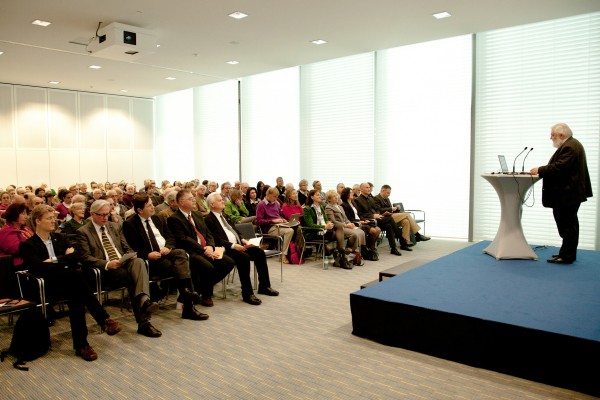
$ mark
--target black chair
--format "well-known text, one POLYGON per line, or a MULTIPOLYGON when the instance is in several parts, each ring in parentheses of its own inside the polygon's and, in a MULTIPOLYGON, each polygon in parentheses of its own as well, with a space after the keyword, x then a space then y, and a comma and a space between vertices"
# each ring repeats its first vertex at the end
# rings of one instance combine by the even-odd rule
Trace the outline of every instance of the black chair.
MULTIPOLYGON (((265 255, 268 258, 275 257, 279 257, 281 276, 281 282, 283 282, 283 263, 281 257, 282 254, 283 240, 280 236, 264 234, 257 234, 252 223, 240 223, 236 225, 237 230, 242 234, 241 238, 248 240, 254 239, 260 237, 266 242, 271 240, 275 245, 275 249, 264 249, 265 255)), ((256 291, 258 279, 256 268, 254 265, 254 288, 256 291)))
POLYGON ((8 315, 8 321, 9 325, 13 325, 13 313, 19 312, 29 308, 35 307, 35 303, 31 301, 23 300, 20 295, 17 276, 15 273, 15 269, 12 255, 8 255, 6 256, 0 256, 0 305, 0 315, 8 315))

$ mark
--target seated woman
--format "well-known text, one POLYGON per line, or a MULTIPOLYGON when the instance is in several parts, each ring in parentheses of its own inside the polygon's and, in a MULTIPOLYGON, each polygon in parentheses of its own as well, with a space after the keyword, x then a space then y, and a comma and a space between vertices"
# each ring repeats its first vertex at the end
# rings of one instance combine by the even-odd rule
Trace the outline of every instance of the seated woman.
POLYGON ((285 193, 284 202, 282 208, 282 212, 284 216, 287 220, 291 220, 291 215, 296 214, 303 215, 303 209, 301 205, 298 200, 298 192, 294 189, 287 189, 285 193))
POLYGON ((87 221, 84 217, 85 217, 86 205, 83 203, 73 203, 69 210, 70 220, 62 224, 62 228, 61 231, 67 235, 75 233, 80 227, 84 226, 87 221))
POLYGON ((373 261, 378 261, 378 254, 376 246, 381 230, 376 224, 371 221, 362 220, 359 218, 357 210, 354 204, 354 191, 347 187, 343 189, 340 197, 342 202, 341 205, 348 219, 358 227, 362 229, 365 233, 366 241, 367 245, 366 249, 360 249, 364 251, 363 258, 373 261))
POLYGON ((345 213, 341 206, 338 203, 338 194, 336 190, 330 190, 326 192, 327 203, 325 210, 328 219, 338 228, 343 228, 344 236, 348 238, 348 246, 350 250, 355 256, 353 260, 353 265, 358 266, 364 265, 362 258, 362 254, 361 250, 366 246, 365 232, 357 227, 356 225, 347 218, 345 213))
POLYGON ((60 202, 54 209, 59 213, 57 217, 58 221, 63 221, 68 220, 69 208, 71 207, 73 195, 71 191, 65 189, 61 189, 58 194, 58 198, 60 202))
MULTIPOLYGON (((318 228, 325 229, 325 241, 336 240, 336 247, 332 252, 334 259, 334 266, 338 266, 345 269, 353 269, 352 265, 348 264, 345 252, 344 241, 344 232, 343 227, 336 227, 333 222, 328 221, 324 206, 321 203, 321 196, 319 190, 310 190, 306 204, 303 208, 303 218, 302 216, 303 226, 310 228, 318 228)), ((315 240, 321 232, 308 230, 304 232, 305 240, 315 240)))
POLYGON ((24 261, 31 273, 44 278, 46 292, 49 298, 67 298, 74 350, 77 355, 87 361, 97 360, 97 354, 87 341, 88 332, 86 322, 85 311, 86 307, 92 316, 101 327, 110 335, 118 333, 121 329, 118 322, 111 319, 87 284, 77 263, 78 256, 68 240, 66 235, 54 232, 56 219, 55 210, 47 205, 39 205, 34 208, 31 215, 35 228, 35 234, 20 244, 20 251, 23 255, 24 261))
POLYGON ((242 193, 239 189, 235 189, 230 192, 230 200, 225 203, 225 207, 224 212, 230 219, 234 224, 243 223, 254 222, 256 216, 251 216, 242 199, 242 193))
POLYGON ((258 197, 258 193, 257 189, 253 187, 249 187, 246 192, 245 200, 244 202, 245 206, 248 211, 250 216, 256 216, 256 210, 257 204, 261 201, 258 197))
POLYGON ((264 185, 263 181, 258 181, 256 185, 257 194, 260 200, 264 199, 265 190, 264 189, 265 183, 264 185))
POLYGON ((9 192, 5 191, 0 194, 0 211, 2 211, 6 210, 11 203, 11 197, 9 192))
POLYGON ((33 231, 26 226, 27 214, 27 208, 25 204, 20 204, 11 204, 5 211, 2 216, 6 221, 4 226, 0 230, 0 255, 12 255, 14 265, 16 269, 23 269, 23 259, 18 246, 33 235, 33 231))

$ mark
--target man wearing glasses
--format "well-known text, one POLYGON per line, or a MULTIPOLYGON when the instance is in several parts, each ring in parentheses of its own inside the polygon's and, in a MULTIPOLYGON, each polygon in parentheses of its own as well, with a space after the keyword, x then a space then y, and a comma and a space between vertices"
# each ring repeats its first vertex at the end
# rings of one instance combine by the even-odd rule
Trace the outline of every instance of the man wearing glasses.
POLYGON ((158 304, 150 300, 149 279, 145 263, 142 259, 135 256, 128 258, 133 252, 127 243, 119 225, 108 220, 110 213, 110 204, 105 200, 95 200, 90 209, 92 222, 85 225, 77 231, 76 236, 82 257, 81 261, 85 267, 98 268, 101 272, 103 281, 107 281, 112 285, 123 286, 127 287, 129 296, 138 325, 138 333, 150 337, 159 337, 163 334, 150 323, 151 313, 158 310, 158 304))

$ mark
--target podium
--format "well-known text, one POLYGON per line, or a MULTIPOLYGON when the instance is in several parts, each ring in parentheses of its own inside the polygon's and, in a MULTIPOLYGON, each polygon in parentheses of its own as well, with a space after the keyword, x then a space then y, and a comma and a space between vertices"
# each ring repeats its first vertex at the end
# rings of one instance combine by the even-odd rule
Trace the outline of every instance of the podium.
POLYGON ((538 258, 527 242, 523 233, 521 222, 522 208, 523 199, 530 187, 540 179, 537 175, 533 176, 528 174, 482 174, 481 176, 489 182, 495 189, 499 198, 501 206, 501 215, 500 224, 495 238, 491 244, 482 251, 494 257, 498 260, 503 259, 527 259, 538 260, 538 258))

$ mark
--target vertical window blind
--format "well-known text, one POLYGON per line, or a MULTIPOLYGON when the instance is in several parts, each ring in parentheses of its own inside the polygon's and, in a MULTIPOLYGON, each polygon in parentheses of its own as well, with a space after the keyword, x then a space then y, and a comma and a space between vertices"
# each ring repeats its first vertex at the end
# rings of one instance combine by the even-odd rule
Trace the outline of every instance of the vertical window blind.
POLYGON ((347 186, 364 181, 373 181, 374 172, 373 165, 374 107, 375 86, 374 63, 374 52, 302 66, 300 70, 301 88, 301 135, 300 139, 301 151, 301 177, 309 180, 309 189, 312 189, 312 180, 321 180, 323 190, 335 189, 338 183, 342 182, 347 186))
POLYGON ((282 176, 285 182, 292 182, 297 187, 299 176, 300 153, 299 148, 299 66, 243 78, 241 82, 241 155, 242 179, 253 187, 259 179, 271 186, 275 186, 277 176, 282 176))
MULTIPOLYGON (((574 135, 585 147, 595 197, 582 204, 579 212, 580 228, 580 248, 593 248, 598 246, 597 232, 598 160, 600 121, 600 13, 595 13, 477 34, 476 39, 475 145, 474 160, 474 239, 494 239, 499 221, 500 205, 495 191, 479 174, 498 170, 497 154, 505 154, 511 170, 515 158, 524 147, 534 148, 523 166, 523 155, 517 160, 515 169, 529 171, 532 167, 546 164, 555 150, 550 142, 550 127, 559 122, 569 123, 574 135)), ((541 207, 541 181, 537 183, 523 207, 522 225, 529 243, 541 245, 559 245, 561 241, 556 229, 551 210, 541 207)))
POLYGON ((438 236, 460 238, 468 238, 471 134, 472 52, 472 35, 462 36, 381 51, 377 53, 376 120, 375 151, 374 161, 376 190, 383 184, 389 184, 392 188, 392 202, 403 202, 405 208, 426 210, 426 232, 438 236))

